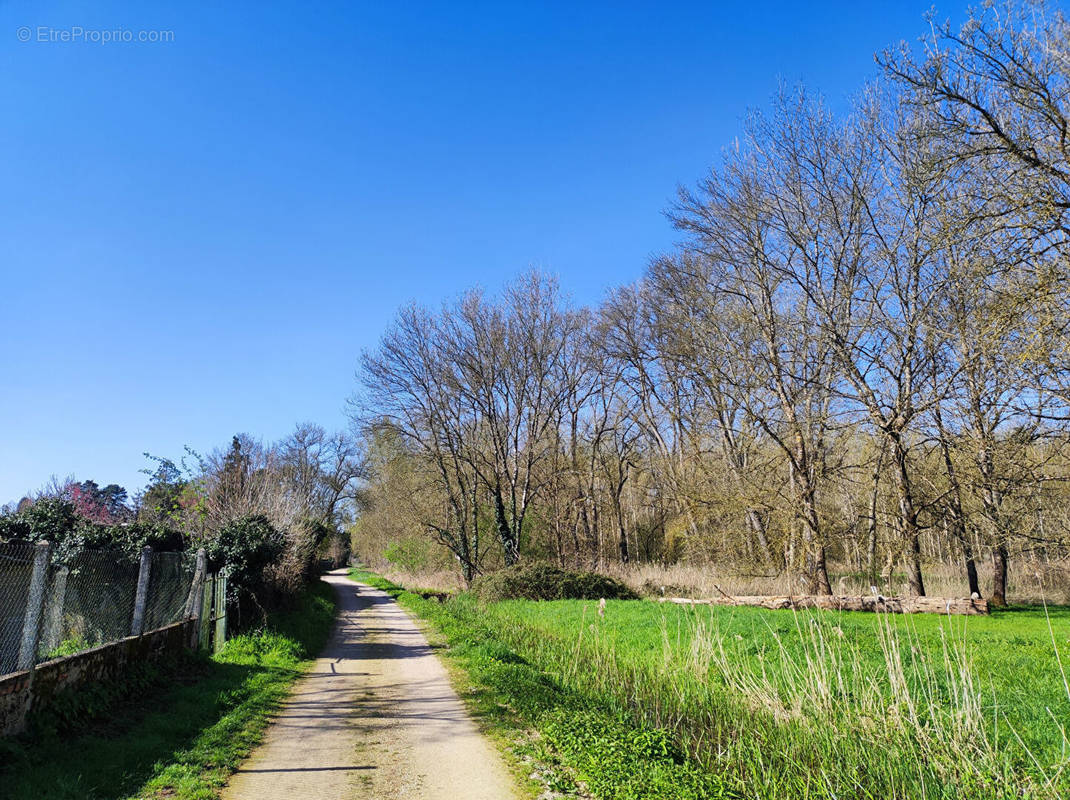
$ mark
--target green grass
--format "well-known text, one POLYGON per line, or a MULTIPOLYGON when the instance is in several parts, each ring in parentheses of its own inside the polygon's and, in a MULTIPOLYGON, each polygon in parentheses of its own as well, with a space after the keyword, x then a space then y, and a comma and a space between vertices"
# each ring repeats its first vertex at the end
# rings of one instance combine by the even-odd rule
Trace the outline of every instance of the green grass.
POLYGON ((330 587, 318 581, 301 599, 294 610, 273 616, 264 630, 239 635, 228 642, 216 657, 190 657, 164 673, 140 671, 128 687, 138 690, 135 698, 113 702, 71 731, 59 733, 42 730, 29 737, 6 743, 0 757, 0 798, 10 800, 117 800, 121 798, 175 798, 179 800, 204 800, 215 797, 228 776, 259 741, 271 713, 304 669, 304 660, 321 649, 329 635, 334 615, 334 600, 330 587))
POLYGON ((722 780, 686 756, 666 731, 640 721, 625 707, 567 686, 515 652, 486 621, 477 605, 460 601, 438 602, 410 593, 371 573, 353 570, 352 577, 392 593, 403 606, 429 623, 446 645, 448 662, 463 673, 462 692, 483 727, 498 739, 510 742, 516 756, 525 766, 525 771, 536 773, 538 786, 557 792, 575 792, 581 785, 589 795, 606 800, 639 800, 647 797, 662 800, 709 800, 735 796, 725 790, 722 780))
POLYGON ((997 612, 990 617, 891 616, 855 613, 770 611, 752 608, 688 607, 648 602, 609 601, 604 619, 597 614, 597 603, 506 601, 477 609, 482 619, 508 647, 561 684, 615 707, 626 707, 649 724, 674 731, 673 741, 743 797, 768 798, 1051 798, 1070 796, 1070 696, 1065 669, 1070 666, 1070 609, 1023 608, 997 612))
POLYGON ((998 611, 987 617, 910 616, 811 611, 797 613, 750 608, 681 606, 643 601, 608 601, 604 618, 592 601, 481 603, 463 594, 441 605, 402 593, 399 601, 446 633, 452 655, 471 676, 477 702, 493 724, 537 729, 539 745, 569 773, 585 779, 591 794, 600 798, 737 796, 762 799, 819 798, 975 800, 1022 798, 1053 800, 1070 796, 1070 608, 1023 607, 998 611), (645 758, 671 752, 667 762, 645 758), (669 763, 672 776, 658 774, 669 763))

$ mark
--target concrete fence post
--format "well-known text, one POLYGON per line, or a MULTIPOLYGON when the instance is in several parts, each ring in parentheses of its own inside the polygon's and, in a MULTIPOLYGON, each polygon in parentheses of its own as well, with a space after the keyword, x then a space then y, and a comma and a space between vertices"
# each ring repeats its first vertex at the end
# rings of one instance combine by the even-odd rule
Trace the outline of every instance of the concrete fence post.
POLYGON ((64 565, 55 570, 52 580, 47 605, 47 610, 42 639, 46 652, 54 649, 61 643, 63 630, 63 612, 69 569, 64 565))
POLYGON ((36 664, 36 653, 49 568, 50 543, 46 542, 38 542, 35 546, 32 572, 23 625, 17 670, 32 670, 36 664))
POLYGON ((209 645, 211 632, 210 623, 212 617, 213 603, 214 598, 213 593, 216 580, 216 576, 213 575, 204 582, 202 592, 202 606, 203 612, 200 617, 197 625, 198 635, 198 647, 203 650, 207 649, 209 645))
POLYGON ((186 608, 186 617, 198 621, 193 627, 190 639, 190 647, 196 649, 198 645, 200 624, 203 608, 204 593, 203 589, 206 576, 207 563, 205 548, 199 548, 197 552, 195 571, 186 608))
POLYGON ((149 582, 152 562, 152 549, 149 545, 142 548, 131 629, 131 635, 139 636, 143 633, 147 603, 149 582))
POLYGON ((227 633, 227 617, 226 590, 227 580, 225 575, 217 577, 216 598, 216 613, 215 611, 216 622, 214 636, 214 652, 219 653, 226 641, 227 633))

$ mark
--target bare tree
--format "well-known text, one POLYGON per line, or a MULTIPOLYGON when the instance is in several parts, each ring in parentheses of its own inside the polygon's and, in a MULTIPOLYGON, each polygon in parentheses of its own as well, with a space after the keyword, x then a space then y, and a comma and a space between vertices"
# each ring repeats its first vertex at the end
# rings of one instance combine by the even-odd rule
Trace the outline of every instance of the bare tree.
POLYGON ((765 122, 758 117, 752 122, 750 148, 727 155, 722 174, 713 174, 701 183, 699 193, 683 192, 673 218, 678 226, 694 235, 694 248, 707 260, 708 278, 713 290, 730 299, 730 308, 740 321, 734 352, 736 362, 746 367, 742 379, 733 386, 734 400, 787 458, 789 485, 798 503, 806 547, 806 571, 811 592, 831 594, 826 565, 826 539, 819 510, 820 490, 824 476, 825 452, 837 377, 833 350, 821 311, 793 277, 801 249, 818 241, 801 244, 777 226, 776 203, 786 199, 778 195, 777 175, 772 171, 776 142, 766 138, 765 122))
POLYGON ((1041 2, 1008 0, 974 9, 960 29, 934 20, 917 56, 904 44, 877 57, 888 74, 908 89, 910 99, 933 119, 933 129, 924 133, 944 139, 946 156, 972 173, 973 205, 1030 247, 1023 274, 1005 295, 1004 312, 1012 310, 1036 332, 1028 354, 1040 390, 1052 392, 1060 401, 1055 411, 1038 410, 1045 418, 1070 419, 1070 199, 1070 23, 1062 12, 1041 2))
POLYGON ((651 265, 647 280, 659 311, 658 320, 668 357, 675 359, 681 371, 689 371, 693 376, 693 394, 705 413, 704 419, 695 421, 710 430, 712 447, 721 457, 703 459, 713 467, 727 470, 733 492, 739 496, 745 527, 753 536, 752 546, 764 566, 777 565, 769 537, 767 516, 761 500, 765 475, 762 468, 760 428, 748 414, 746 403, 740 401, 739 387, 749 387, 747 368, 740 344, 745 333, 729 295, 717 289, 709 260, 698 254, 686 252, 658 259, 651 265))
POLYGON ((360 377, 366 392, 352 407, 355 422, 369 432, 381 427, 392 430, 406 446, 426 460, 429 476, 442 501, 420 521, 456 557, 465 581, 470 581, 479 570, 481 535, 479 522, 480 488, 469 463, 470 438, 476 434, 473 415, 450 386, 450 376, 444 373, 450 366, 441 321, 422 308, 410 307, 400 312, 394 324, 384 336, 377 351, 363 353, 360 377))
POLYGON ((442 328, 448 369, 445 385, 472 418, 473 430, 463 449, 464 456, 489 494, 497 533, 507 566, 516 562, 527 513, 542 487, 541 463, 550 457, 562 408, 572 386, 568 378, 567 343, 582 334, 583 315, 565 307, 555 280, 531 271, 507 288, 502 303, 491 303, 478 291, 466 295, 453 313, 444 315, 442 328))
POLYGON ((344 432, 329 433, 319 426, 311 423, 302 423, 279 446, 279 467, 290 492, 296 496, 311 518, 338 529, 352 516, 360 501, 359 481, 364 473, 363 455, 356 440, 344 432))
POLYGON ((391 426, 435 465, 448 512, 442 521, 427 523, 458 557, 467 580, 476 572, 476 546, 484 497, 488 502, 506 566, 517 561, 527 514, 547 478, 541 464, 552 456, 563 405, 570 390, 567 343, 582 333, 583 315, 565 307, 554 279, 530 272, 508 288, 502 302, 491 302, 480 292, 469 292, 455 305, 435 316, 419 308, 406 309, 376 352, 364 354, 362 378, 382 424, 391 426))

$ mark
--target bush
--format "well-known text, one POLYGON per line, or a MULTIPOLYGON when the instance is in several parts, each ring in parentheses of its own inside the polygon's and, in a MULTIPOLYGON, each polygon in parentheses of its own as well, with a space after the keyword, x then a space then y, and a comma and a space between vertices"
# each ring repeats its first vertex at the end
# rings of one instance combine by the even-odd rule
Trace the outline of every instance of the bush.
POLYGON ((471 591, 482 600, 489 602, 510 599, 545 600, 578 599, 594 600, 601 599, 638 599, 638 595, 625 584, 611 577, 591 572, 572 572, 551 565, 535 563, 511 567, 477 578, 472 584, 471 591))
POLYGON ((214 538, 207 542, 205 548, 210 567, 226 575, 228 583, 228 592, 232 600, 240 600, 243 595, 253 596, 265 583, 264 572, 282 553, 286 545, 286 538, 262 514, 240 518, 225 525, 214 538))
POLYGON ((282 553, 265 573, 265 583, 284 597, 293 597, 312 580, 318 567, 317 555, 322 545, 333 533, 332 529, 319 520, 304 520, 294 525, 284 538, 286 543, 282 553))
POLYGON ((74 505, 68 501, 58 498, 42 498, 15 514, 0 516, 0 541, 19 540, 34 542, 48 541, 59 548, 74 550, 84 546, 87 531, 93 527, 77 514, 74 505))

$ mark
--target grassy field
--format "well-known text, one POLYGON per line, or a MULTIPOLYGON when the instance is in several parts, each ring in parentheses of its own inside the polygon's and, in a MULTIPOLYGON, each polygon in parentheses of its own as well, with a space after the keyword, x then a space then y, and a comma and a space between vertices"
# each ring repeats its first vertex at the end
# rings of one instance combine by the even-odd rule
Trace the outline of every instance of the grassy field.
POLYGON ((686 607, 648 602, 609 602, 602 617, 593 602, 502 602, 477 610, 457 601, 459 614, 479 613, 516 652, 565 685, 633 712, 650 724, 673 731, 676 742, 741 796, 761 798, 825 797, 830 798, 1053 798, 1070 796, 1070 693, 1065 674, 1070 662, 1070 610, 1034 608, 1003 611, 986 618, 769 611, 749 608, 686 607))
POLYGON ((521 706, 506 686, 489 687, 485 676, 475 679, 485 703, 521 711, 512 724, 534 728, 541 743, 594 797, 875 798, 930 799, 1061 798, 1070 796, 1070 684, 1070 608, 1019 607, 984 617, 899 616, 811 611, 798 613, 747 608, 681 606, 644 601, 609 601, 601 615, 596 601, 509 601, 481 605, 464 594, 442 605, 402 594, 402 603, 446 631, 469 672, 488 675, 488 663, 514 664, 538 680, 560 693, 559 702, 521 706), (599 748, 596 734, 578 720, 586 713, 599 714, 630 730, 663 737, 677 767, 696 777, 685 789, 680 781, 657 783, 652 771, 623 787, 610 766, 621 741, 599 748), (572 750, 561 750, 556 726, 562 719, 571 725, 572 750), (568 752, 589 754, 581 761, 568 752))
POLYGON ((142 673, 126 687, 131 699, 112 699, 80 722, 75 731, 56 732, 40 731, 31 737, 4 743, 0 759, 0 798, 7 800, 116 800, 123 798, 172 798, 176 800, 206 800, 217 797, 219 787, 259 740, 273 708, 285 697, 293 680, 302 672, 303 661, 323 647, 335 616, 333 595, 328 585, 316 583, 292 611, 274 616, 264 630, 243 634, 228 641, 221 653, 212 658, 192 658, 164 672, 142 673))

